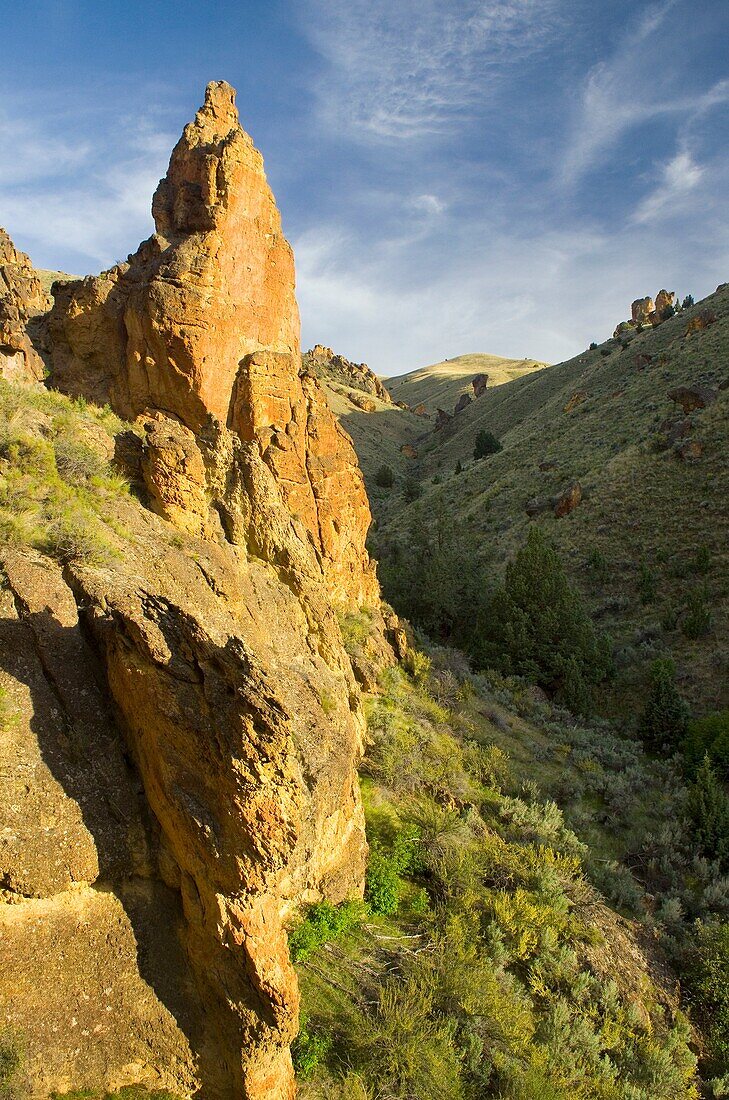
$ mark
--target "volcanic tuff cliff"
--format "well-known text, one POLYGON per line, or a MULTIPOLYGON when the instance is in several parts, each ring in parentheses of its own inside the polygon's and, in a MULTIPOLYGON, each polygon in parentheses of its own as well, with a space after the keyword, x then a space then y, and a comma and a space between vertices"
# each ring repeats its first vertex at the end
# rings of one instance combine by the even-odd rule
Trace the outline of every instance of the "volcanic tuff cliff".
POLYGON ((2 548, 1 686, 4 690, 0 840, 0 1017, 24 1045, 30 1093, 40 1098, 54 1089, 115 1087, 136 1082, 209 1098, 286 1098, 295 1092, 288 1046, 297 1028, 298 986, 288 958, 285 921, 302 901, 361 895, 366 847, 356 771, 364 730, 358 685, 341 639, 335 610, 371 606, 376 628, 369 654, 377 664, 391 660, 374 570, 364 546, 371 515, 352 444, 331 413, 314 377, 301 370, 293 260, 258 152, 239 125, 233 89, 223 82, 208 85, 204 105, 184 131, 152 202, 157 232, 126 262, 96 277, 54 285, 55 305, 46 320, 53 388, 110 407, 133 425, 121 428, 109 414, 6 397, 24 446, 53 444, 61 478, 68 466, 67 426, 75 416, 76 446, 106 469, 113 456, 135 492, 105 495, 100 511, 108 553, 99 560, 65 546, 58 562, 17 542, 2 548))

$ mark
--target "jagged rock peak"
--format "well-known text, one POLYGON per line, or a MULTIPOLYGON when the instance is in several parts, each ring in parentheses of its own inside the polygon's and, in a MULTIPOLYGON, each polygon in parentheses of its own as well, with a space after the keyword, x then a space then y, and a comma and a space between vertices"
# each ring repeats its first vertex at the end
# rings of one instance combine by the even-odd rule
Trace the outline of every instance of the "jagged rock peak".
POLYGON ((58 286, 50 323, 55 387, 109 405, 129 420, 155 410, 173 418, 198 437, 211 420, 235 433, 243 442, 255 442, 265 463, 274 474, 290 511, 301 519, 322 559, 334 596, 341 601, 365 603, 377 599, 377 584, 364 547, 370 516, 364 485, 350 440, 335 422, 314 379, 302 376, 293 253, 283 234, 280 215, 264 173, 262 156, 239 125, 233 88, 221 81, 208 85, 204 103, 173 149, 166 177, 159 184, 152 204, 157 233, 123 264, 100 276, 58 286))
POLYGON ((235 101, 235 90, 224 81, 208 83, 204 102, 192 122, 188 123, 172 153, 167 175, 161 180, 153 199, 152 211, 158 233, 167 238, 179 233, 204 231, 213 227, 236 196, 228 190, 236 161, 246 162, 265 181, 262 158, 250 138, 241 127, 235 101))

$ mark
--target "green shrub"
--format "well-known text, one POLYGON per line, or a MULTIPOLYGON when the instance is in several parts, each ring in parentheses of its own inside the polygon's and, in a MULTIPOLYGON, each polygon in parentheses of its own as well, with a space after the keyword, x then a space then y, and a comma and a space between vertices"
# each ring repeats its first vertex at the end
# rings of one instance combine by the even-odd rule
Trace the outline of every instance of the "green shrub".
POLYGON ((684 981, 694 1010, 702 1025, 702 1030, 708 1041, 708 1048, 705 1068, 707 1075, 723 1075, 729 1073, 729 923, 723 922, 707 925, 697 924, 695 943, 688 953, 684 970, 684 981))
POLYGON ((8 1031, 0 1031, 0 1100, 12 1100, 16 1095, 15 1087, 23 1059, 19 1045, 13 1036, 8 1031))
POLYGON ((333 1044, 332 1036, 319 1031, 310 1030, 306 1017, 302 1015, 299 1032, 292 1045, 291 1051, 295 1072, 300 1078, 305 1080, 311 1077, 319 1066, 326 1060, 333 1044))
POLYGON ((336 906, 327 901, 321 901, 309 907, 305 918, 289 935, 289 950, 293 962, 304 962, 323 944, 335 939, 362 919, 364 912, 362 904, 356 901, 349 901, 336 906))
POLYGON ((609 576, 610 571, 607 559, 604 553, 597 548, 593 548, 588 557, 587 564, 590 571, 597 580, 604 582, 609 576))
POLYGON ((655 600, 657 593, 657 579, 654 572, 644 560, 639 566, 638 589, 642 605, 646 605, 651 603, 655 600))
POLYGON ((477 434, 475 439, 473 455, 474 459, 478 460, 492 454, 500 452, 503 448, 502 444, 492 432, 482 429, 477 434))
POLYGON ((416 480, 412 478, 408 478, 405 482, 403 488, 403 495, 406 502, 412 503, 418 500, 424 494, 423 486, 416 480))
POLYGON ((703 587, 690 594, 687 610, 681 624, 682 631, 687 638, 695 640, 705 635, 710 631, 712 624, 712 616, 710 607, 708 603, 708 595, 707 590, 703 587))
POLYGON ((589 350, 597 350, 598 346, 598 345, 595 341, 591 342, 589 346, 589 350))

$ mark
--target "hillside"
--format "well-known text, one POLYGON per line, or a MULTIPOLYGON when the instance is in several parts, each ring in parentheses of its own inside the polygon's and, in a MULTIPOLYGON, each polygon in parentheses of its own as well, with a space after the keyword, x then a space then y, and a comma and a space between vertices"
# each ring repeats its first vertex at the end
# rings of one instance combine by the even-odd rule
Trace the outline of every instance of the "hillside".
POLYGON ((417 511, 432 516, 438 511, 470 536, 477 553, 494 560, 497 569, 523 543, 529 527, 540 523, 561 549, 600 623, 615 636, 620 670, 614 693, 605 703, 628 711, 643 690, 646 663, 668 650, 678 659, 681 685, 694 704, 706 710, 729 703, 726 569, 729 540, 729 441, 728 420, 729 287, 724 286, 704 301, 651 329, 608 342, 571 360, 494 388, 421 445, 419 459, 409 474, 419 477, 422 498, 413 504, 395 490, 381 510, 380 551, 386 554, 388 540, 402 539, 417 511), (476 435, 486 429, 499 438, 504 450, 475 462, 472 457, 476 435), (709 390, 706 407, 686 413, 668 394, 684 386, 688 408, 692 389, 709 390), (705 631, 700 624, 705 611, 712 623, 705 631), (554 515, 559 497, 566 515, 554 515))
POLYGON ((406 374, 385 379, 385 385, 395 401, 406 402, 413 410, 422 403, 428 415, 434 416, 439 407, 450 413, 461 395, 473 393, 471 382, 476 375, 485 373, 488 377, 488 387, 495 387, 542 369, 546 364, 532 359, 517 360, 481 353, 467 354, 417 369, 406 374))

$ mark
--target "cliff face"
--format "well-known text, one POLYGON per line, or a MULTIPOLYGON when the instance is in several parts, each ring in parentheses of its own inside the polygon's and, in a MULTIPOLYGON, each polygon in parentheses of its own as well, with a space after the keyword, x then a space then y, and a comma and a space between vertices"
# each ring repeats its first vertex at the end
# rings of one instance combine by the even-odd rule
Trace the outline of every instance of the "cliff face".
POLYGON ((16 250, 10 238, 4 229, 0 228, 0 378, 18 384, 33 384, 44 377, 44 363, 29 334, 28 328, 36 317, 46 312, 50 307, 51 303, 34 271, 27 255, 16 250))
MULTIPOLYGON (((361 895, 366 848, 356 772, 364 731, 359 692, 334 611, 369 604, 380 634, 378 661, 389 660, 375 575, 364 546, 371 515, 351 443, 331 414, 313 376, 301 372, 292 258, 258 153, 239 126, 231 87, 217 82, 175 149, 152 206, 158 232, 124 264, 95 278, 55 285, 49 337, 55 387, 111 407, 135 425, 90 446, 111 451, 136 490, 104 504, 111 555, 100 564, 68 551, 61 565, 23 546, 3 547, 1 682, 10 705, 2 747, 3 794, 0 827, 0 1015, 26 1047, 29 1092, 142 1083, 206 1098, 287 1098, 295 1092, 288 1046, 297 1029, 298 993, 286 942, 285 921, 302 902, 361 895)), ((56 430, 34 422, 30 434, 56 430)))

